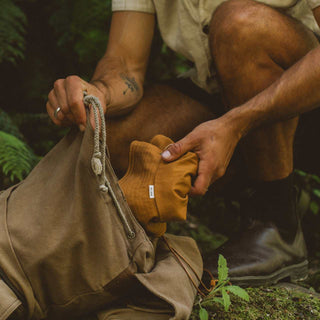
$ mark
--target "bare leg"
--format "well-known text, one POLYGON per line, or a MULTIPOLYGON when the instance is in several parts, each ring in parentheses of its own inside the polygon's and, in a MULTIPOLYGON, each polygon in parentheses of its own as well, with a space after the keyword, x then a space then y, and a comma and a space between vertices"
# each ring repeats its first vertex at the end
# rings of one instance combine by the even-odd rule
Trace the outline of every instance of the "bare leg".
POLYGON ((146 89, 143 98, 132 112, 124 117, 111 119, 107 120, 107 126, 108 144, 111 155, 112 164, 119 176, 123 175, 127 169, 128 163, 129 146, 133 140, 150 141, 155 135, 160 134, 166 135, 174 141, 181 139, 195 127, 203 122, 214 118, 213 113, 206 107, 194 100, 176 90, 164 85, 155 85, 146 89))
MULTIPOLYGON (((238 106, 264 89, 280 77, 283 71, 292 65, 318 44, 314 35, 301 24, 293 19, 263 4, 250 0, 231 0, 222 4, 215 12, 210 27, 210 46, 222 87, 225 101, 228 108, 238 106)), ((247 136, 242 143, 242 148, 247 164, 249 173, 252 178, 260 180, 270 181, 287 177, 293 171, 293 141, 298 119, 291 120, 277 123, 260 129, 247 136)))

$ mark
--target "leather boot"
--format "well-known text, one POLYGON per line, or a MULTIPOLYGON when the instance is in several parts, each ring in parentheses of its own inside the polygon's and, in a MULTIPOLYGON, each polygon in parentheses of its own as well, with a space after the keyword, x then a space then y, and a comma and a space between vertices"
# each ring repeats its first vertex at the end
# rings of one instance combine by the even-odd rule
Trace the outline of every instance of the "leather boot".
POLYGON ((307 251, 298 215, 294 190, 292 182, 292 176, 287 182, 279 185, 276 183, 271 184, 271 190, 267 190, 270 186, 257 187, 255 194, 247 199, 246 205, 243 205, 249 218, 250 222, 240 233, 217 250, 217 254, 205 261, 205 267, 210 270, 213 274, 217 275, 217 271, 218 255, 221 254, 226 258, 229 270, 229 275, 231 283, 243 286, 252 286, 269 285, 277 283, 280 279, 289 278, 292 282, 303 280, 307 277, 308 270, 307 251))

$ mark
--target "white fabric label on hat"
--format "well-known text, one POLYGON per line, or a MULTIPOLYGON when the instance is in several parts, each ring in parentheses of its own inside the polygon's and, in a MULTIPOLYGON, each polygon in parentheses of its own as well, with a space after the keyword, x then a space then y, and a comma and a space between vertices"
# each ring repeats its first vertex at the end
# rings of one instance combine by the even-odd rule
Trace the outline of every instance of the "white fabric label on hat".
POLYGON ((155 198, 154 189, 154 185, 149 185, 149 198, 155 198))

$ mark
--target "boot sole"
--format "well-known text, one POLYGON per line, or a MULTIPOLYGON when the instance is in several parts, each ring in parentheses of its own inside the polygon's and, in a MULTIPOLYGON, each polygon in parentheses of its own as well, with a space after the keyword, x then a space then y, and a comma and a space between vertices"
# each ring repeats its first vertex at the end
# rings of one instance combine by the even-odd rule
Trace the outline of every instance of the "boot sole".
POLYGON ((303 281, 308 277, 308 261, 306 260, 298 264, 288 266, 278 270, 270 275, 262 276, 254 276, 234 277, 230 277, 231 283, 237 285, 245 287, 254 287, 266 285, 273 285, 277 283, 281 280, 286 278, 290 278, 290 281, 294 283, 298 282, 303 281))

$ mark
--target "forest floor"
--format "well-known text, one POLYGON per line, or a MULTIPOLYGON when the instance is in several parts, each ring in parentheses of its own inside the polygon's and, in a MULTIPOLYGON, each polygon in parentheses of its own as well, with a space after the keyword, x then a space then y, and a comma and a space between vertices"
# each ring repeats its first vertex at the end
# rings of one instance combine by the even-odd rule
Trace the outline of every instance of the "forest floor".
MULTIPOLYGON (((319 261, 313 260, 309 266, 309 273, 308 277, 305 281, 295 284, 287 282, 281 282, 274 286, 267 287, 247 288, 246 290, 249 296, 249 303, 231 294, 231 305, 228 311, 225 311, 223 306, 217 303, 213 303, 205 307, 208 312, 209 316, 208 320, 263 320, 267 319, 280 320, 320 320, 320 274, 319 261)), ((195 320, 200 319, 199 314, 199 306, 196 304, 190 319, 195 320)))
MULTIPOLYGON (((250 288, 246 289, 250 297, 250 301, 246 302, 236 297, 231 298, 232 303, 228 312, 226 312, 223 307, 217 304, 213 304, 209 307, 207 309, 209 313, 209 319, 226 320, 263 320, 267 319, 282 320, 303 320, 320 319, 320 301, 319 294, 298 286, 292 287, 285 283, 278 287, 270 287, 250 288)), ((190 319, 195 320, 199 319, 197 306, 195 308, 190 319)))

